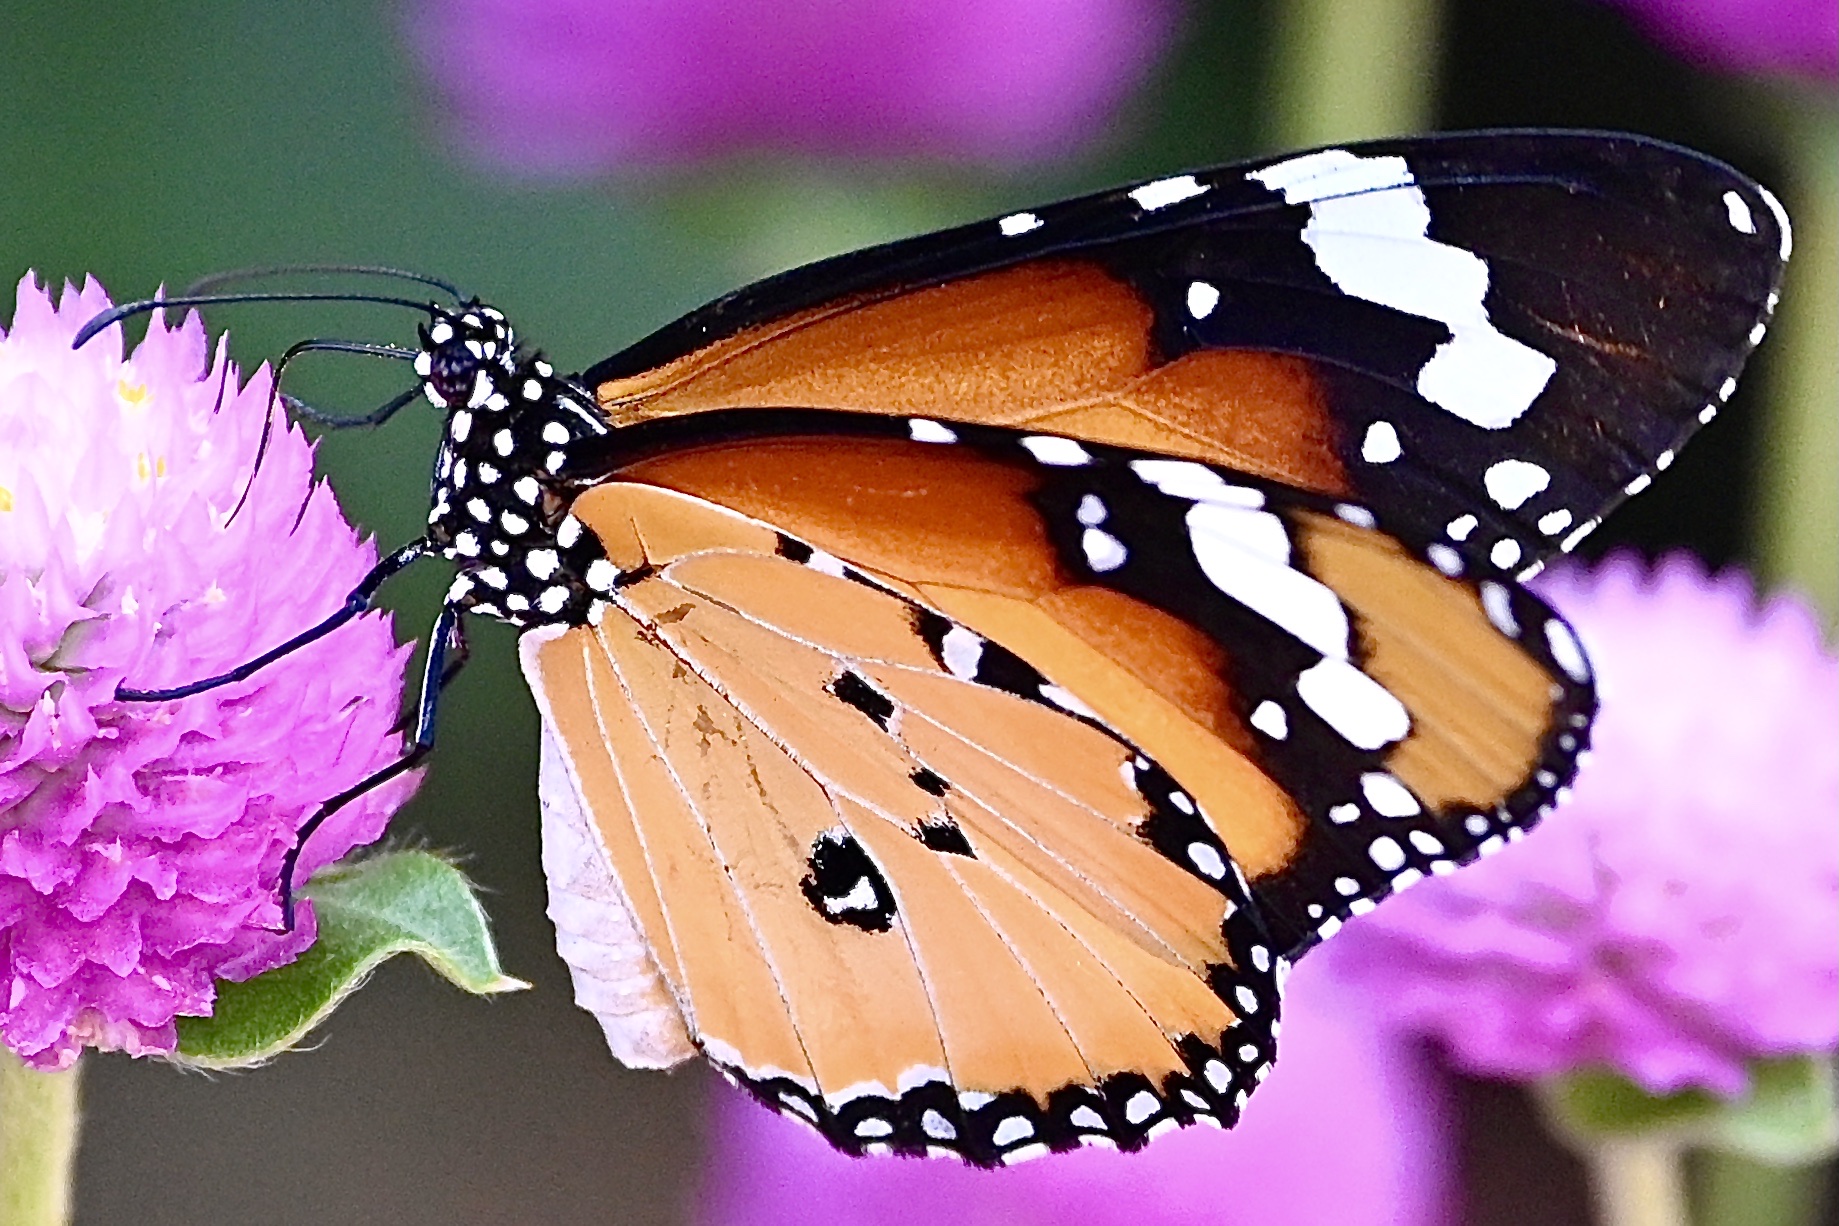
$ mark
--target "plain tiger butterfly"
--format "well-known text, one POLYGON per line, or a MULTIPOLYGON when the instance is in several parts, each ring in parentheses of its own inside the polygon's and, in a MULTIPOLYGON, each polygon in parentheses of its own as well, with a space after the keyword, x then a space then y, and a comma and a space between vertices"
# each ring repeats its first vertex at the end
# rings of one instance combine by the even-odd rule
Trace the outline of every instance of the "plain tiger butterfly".
POLYGON ((1596 700, 1586 655, 1567 624, 1520 583, 1650 480, 1726 401, 1775 304, 1789 224, 1767 190, 1706 157, 1637 137, 1511 130, 1363 144, 1159 180, 835 258, 735 291, 572 378, 521 347, 503 314, 476 301, 428 304, 418 347, 351 346, 412 360, 418 383, 365 421, 424 396, 445 416, 426 534, 384 560, 338 614, 237 670, 237 678, 362 612, 391 573, 436 554, 458 570, 431 639, 416 748, 387 775, 420 758, 469 613, 511 621, 542 723, 543 848, 560 951, 619 1059, 656 1068, 703 1053, 727 1076, 848 1152, 950 1153, 987 1166, 1090 1143, 1129 1149, 1182 1124, 1231 1125, 1274 1059, 1286 968, 1351 915, 1515 839, 1560 799, 1586 746, 1596 700))

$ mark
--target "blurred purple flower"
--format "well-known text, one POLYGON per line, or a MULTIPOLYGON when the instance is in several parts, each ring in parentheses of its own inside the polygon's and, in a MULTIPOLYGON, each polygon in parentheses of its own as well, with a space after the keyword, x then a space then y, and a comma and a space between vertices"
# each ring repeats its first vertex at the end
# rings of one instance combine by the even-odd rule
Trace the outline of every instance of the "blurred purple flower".
POLYGON ((1445 1222, 1452 1148, 1439 1095, 1421 1048, 1387 1034, 1358 996, 1350 996, 1311 959, 1290 976, 1280 1059, 1235 1129, 1224 1133, 1197 1127, 1164 1137, 1134 1155, 1094 1149, 1044 1157, 1014 1169, 984 1172, 948 1159, 854 1158, 839 1155, 808 1128, 723 1088, 699 1218, 710 1226, 930 1226, 940 1222, 1102 1226, 1425 1226, 1445 1222))
POLYGON ((409 32, 430 74, 446 94, 448 113, 464 144, 507 166, 538 173, 578 174, 766 148, 852 155, 911 155, 1007 161, 1048 157, 1090 140, 1151 66, 1174 28, 1174 0, 802 0, 766 5, 687 0, 424 0, 411 9, 409 32))
POLYGON ((1758 609, 1749 581, 1737 574, 1711 578, 1683 555, 1650 570, 1630 558, 1613 559, 1592 572, 1561 568, 1540 581, 1541 593, 1574 621, 1597 667, 1604 707, 1573 799, 1529 838, 1455 875, 1427 882, 1348 928, 1322 955, 1342 975, 1372 984, 1374 1000, 1394 1021, 1442 1040, 1458 1064, 1481 1074, 1529 1080, 1606 1065, 1656 1094, 1697 1086, 1731 1098, 1746 1091, 1750 1060, 1833 1050, 1839 1043, 1839 663, 1824 647, 1816 616, 1799 600, 1780 596, 1758 609))
POLYGON ((1787 73, 1832 80, 1839 77, 1839 5, 1832 0, 1611 0, 1653 38, 1688 60, 1710 69, 1765 74, 1787 73))
MULTIPOLYGON (((374 548, 356 539, 327 487, 312 484, 311 448, 296 430, 276 430, 243 510, 229 518, 250 476, 269 394, 265 373, 241 389, 221 345, 212 363, 196 316, 171 329, 156 316, 143 343, 124 361, 119 327, 72 351, 74 333, 110 303, 96 283, 66 288, 56 308, 30 275, 20 283, 11 332, 0 332, 0 977, 0 1041, 38 1068, 68 1067, 84 1045, 143 1054, 173 1050, 176 1016, 209 1014, 217 978, 240 980, 294 959, 316 935, 309 904, 292 934, 276 936, 278 868, 299 824, 315 805, 396 756, 395 722, 404 658, 384 617, 369 617, 239 684, 166 704, 117 703, 116 686, 167 687, 231 668, 328 614, 374 561, 374 548)), ((320 829, 301 859, 299 878, 377 836, 414 784, 408 781, 347 807, 320 829)))

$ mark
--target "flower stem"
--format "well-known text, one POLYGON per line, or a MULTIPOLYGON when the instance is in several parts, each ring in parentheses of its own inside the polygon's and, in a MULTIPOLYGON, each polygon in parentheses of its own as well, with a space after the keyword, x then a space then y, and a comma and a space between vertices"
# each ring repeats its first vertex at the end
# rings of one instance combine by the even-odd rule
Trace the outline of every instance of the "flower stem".
POLYGON ((1794 251, 1772 337, 1775 383, 1765 419, 1757 534, 1767 579, 1808 594, 1829 618, 1839 616, 1839 549, 1834 546, 1832 525, 1839 516, 1839 482, 1834 460, 1839 451, 1839 283, 1831 274, 1839 258, 1839 111, 1827 98, 1788 91, 1768 112, 1790 170, 1784 193, 1793 216, 1794 251))
POLYGON ((1696 1157, 1696 1215, 1701 1226, 1810 1226, 1817 1221, 1828 1180, 1825 1162, 1786 1166, 1766 1163, 1737 1154, 1710 1151, 1696 1157))
POLYGON ((71 1177, 78 1136, 78 1068, 48 1073, 28 1068, 8 1049, 0 1045, 0 1221, 12 1226, 61 1226, 70 1220, 71 1177))
POLYGON ((1297 148, 1419 131, 1431 125, 1439 55, 1440 0, 1287 0, 1277 8, 1279 18, 1272 81, 1275 96, 1270 123, 1273 148, 1297 148))
POLYGON ((1682 1148, 1675 1140, 1658 1137, 1603 1138, 1584 1148, 1599 1226, 1690 1226, 1682 1148))

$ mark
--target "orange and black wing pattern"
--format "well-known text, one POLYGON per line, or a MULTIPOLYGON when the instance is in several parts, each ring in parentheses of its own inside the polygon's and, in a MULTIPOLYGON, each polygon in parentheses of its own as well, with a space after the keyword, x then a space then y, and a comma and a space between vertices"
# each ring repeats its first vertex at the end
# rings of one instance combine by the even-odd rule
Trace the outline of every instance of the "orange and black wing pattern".
POLYGON ((851 1152, 950 1153, 987 1166, 1089 1143, 1130 1148, 1183 1123, 1231 1124, 1274 1056, 1285 968, 1353 915, 1518 837, 1562 797, 1587 741, 1596 698, 1585 653, 1567 624, 1519 582, 1646 482, 1723 402, 1773 308, 1788 231, 1772 196, 1720 163, 1639 138, 1514 131, 1359 145, 1159 181, 832 260, 730 295, 571 380, 515 353, 502 317, 481 309, 441 320, 425 341, 429 396, 450 408, 430 533, 461 569, 448 603, 524 626, 523 665, 545 720, 545 855, 561 950, 620 1057, 661 1066, 700 1052, 757 1096, 851 1152))
POLYGON ((1766 189, 1703 155, 1639 137, 1511 130, 1452 134, 1338 148, 1167 179, 838 257, 770 279, 712 303, 583 373, 580 380, 615 426, 722 409, 809 408, 1004 425, 1205 461, 1384 508, 1399 529, 1523 575, 1588 533, 1617 502, 1644 487, 1725 403, 1772 310, 1790 240, 1786 216, 1766 189))

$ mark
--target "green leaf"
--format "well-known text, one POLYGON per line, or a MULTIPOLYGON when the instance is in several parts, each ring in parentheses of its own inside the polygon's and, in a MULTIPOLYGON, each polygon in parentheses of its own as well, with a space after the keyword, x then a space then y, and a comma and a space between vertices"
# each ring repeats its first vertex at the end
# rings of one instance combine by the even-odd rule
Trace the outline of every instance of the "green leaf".
POLYGON ((440 974, 464 990, 480 995, 522 989, 529 985, 501 973, 485 914, 465 877, 449 863, 425 851, 399 851, 328 869, 317 874, 302 893, 313 900, 318 926, 318 940, 294 962, 240 983, 221 982, 212 1017, 180 1018, 176 1062, 200 1068, 225 1069, 252 1066, 296 1045, 383 961, 399 953, 416 953, 440 974))
POLYGON ((1726 1100, 1700 1089, 1655 1097, 1616 1073, 1598 1069, 1580 1071, 1544 1083, 1539 1090, 1546 1113, 1559 1133, 1581 1147, 1616 1138, 1651 1137, 1670 1139, 1681 1145, 1721 1150, 1779 1166, 1813 1162, 1839 1150, 1839 1100, 1835 1094, 1835 1064, 1830 1054, 1752 1061, 1750 1093, 1738 1100, 1726 1100))

